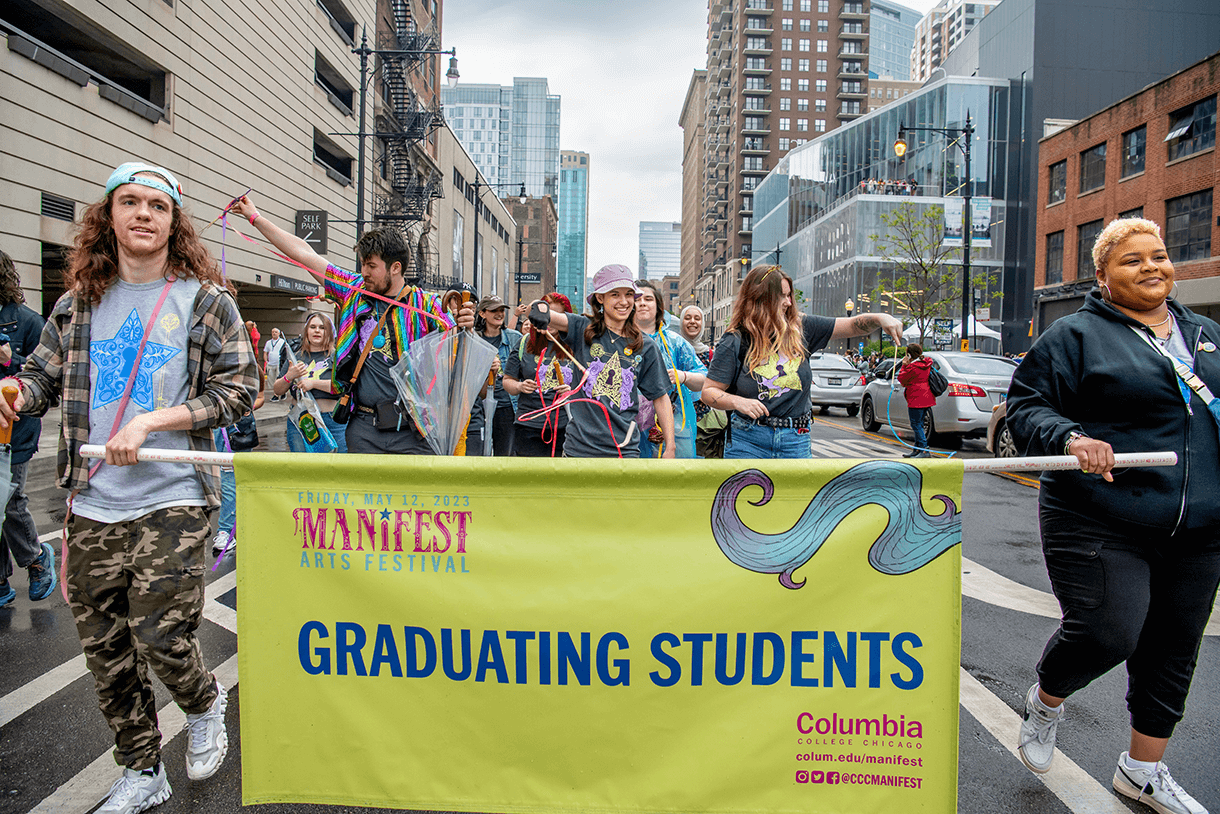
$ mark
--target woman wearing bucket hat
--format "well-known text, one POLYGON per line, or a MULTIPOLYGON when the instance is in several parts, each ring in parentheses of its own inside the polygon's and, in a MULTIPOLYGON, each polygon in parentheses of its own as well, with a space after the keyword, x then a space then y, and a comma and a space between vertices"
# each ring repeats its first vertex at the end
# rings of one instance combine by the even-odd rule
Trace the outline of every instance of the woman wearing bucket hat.
POLYGON ((801 315, 794 304, 792 281, 778 266, 761 266, 749 271, 741 285, 727 330, 716 348, 702 393, 705 404, 731 412, 729 436, 724 458, 811 458, 809 427, 811 423, 809 355, 825 347, 830 340, 868 334, 879 328, 900 342, 902 322, 889 314, 867 313, 848 318, 801 315))
POLYGON ((563 313, 541 301, 534 303, 529 318, 534 325, 553 334, 570 349, 575 360, 586 372, 578 395, 564 401, 572 406, 563 451, 566 457, 639 457, 637 422, 639 395, 651 401, 662 428, 663 457, 675 457, 672 407, 668 394, 670 384, 658 346, 645 338, 634 322, 635 302, 640 293, 629 268, 614 263, 603 267, 593 277, 592 292, 587 298, 592 316, 563 313))

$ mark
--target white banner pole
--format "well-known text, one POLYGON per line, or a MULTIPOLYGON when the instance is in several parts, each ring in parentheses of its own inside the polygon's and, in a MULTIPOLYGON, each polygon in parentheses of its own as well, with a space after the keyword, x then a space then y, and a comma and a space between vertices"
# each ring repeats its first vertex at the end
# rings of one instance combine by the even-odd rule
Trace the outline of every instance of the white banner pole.
MULTIPOLYGON (((965 472, 1001 472, 1063 470, 1077 469, 1080 465, 1074 456, 1045 456, 1021 458, 988 458, 963 460, 965 472)), ((232 467, 234 455, 230 453, 205 452, 144 448, 139 451, 138 459, 142 462, 147 461, 182 463, 204 466, 220 465, 232 467)), ((1176 453, 1170 452, 1155 453, 1135 453, 1115 454, 1115 468, 1138 467, 1173 466, 1178 462, 1176 453)), ((105 448, 101 445, 81 445, 80 454, 85 458, 105 458, 105 448)))

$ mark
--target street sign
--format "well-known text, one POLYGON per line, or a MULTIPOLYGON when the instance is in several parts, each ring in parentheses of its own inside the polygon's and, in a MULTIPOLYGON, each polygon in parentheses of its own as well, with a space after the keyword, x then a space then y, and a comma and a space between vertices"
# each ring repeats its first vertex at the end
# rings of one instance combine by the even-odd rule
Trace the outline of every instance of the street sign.
POLYGON ((933 320, 933 342, 937 349, 947 349, 951 347, 953 336, 953 320, 950 318, 937 318, 933 320))
POLYGON ((969 339, 964 338, 961 340, 961 344, 960 348, 962 352, 969 352, 969 339))
POLYGON ((542 273, 528 272, 518 274, 518 282, 521 284, 540 284, 542 281, 542 273))
POLYGON ((315 251, 320 254, 328 254, 327 212, 320 210, 297 210, 295 216, 295 235, 303 240, 315 251))
POLYGON ((317 284, 275 274, 271 274, 271 289, 300 294, 313 297, 319 296, 320 292, 317 284))

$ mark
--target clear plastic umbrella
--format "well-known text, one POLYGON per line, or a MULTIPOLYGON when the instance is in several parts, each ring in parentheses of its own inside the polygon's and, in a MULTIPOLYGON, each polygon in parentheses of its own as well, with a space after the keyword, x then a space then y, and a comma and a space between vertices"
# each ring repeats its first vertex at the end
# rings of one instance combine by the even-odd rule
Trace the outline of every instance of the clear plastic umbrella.
POLYGON ((490 344, 479 340, 469 331, 452 329, 442 332, 433 332, 413 341, 406 352, 392 368, 395 383, 402 401, 432 449, 439 455, 453 455, 467 424, 474 401, 484 383, 497 352, 490 344))

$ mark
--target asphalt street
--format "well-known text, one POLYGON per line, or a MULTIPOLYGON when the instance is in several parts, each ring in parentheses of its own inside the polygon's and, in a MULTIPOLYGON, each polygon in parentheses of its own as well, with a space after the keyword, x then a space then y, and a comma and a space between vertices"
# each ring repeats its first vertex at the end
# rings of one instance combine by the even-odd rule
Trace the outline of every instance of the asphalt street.
MULTIPOLYGON (((1126 748, 1125 673, 1121 666, 1069 700, 1067 720, 1061 725, 1055 769, 1044 779, 1031 774, 1012 753, 1019 711, 1043 645, 1057 626, 1036 530, 1036 481, 1021 477, 969 474, 964 487, 962 674, 958 810, 967 814, 1149 811, 1114 794, 1109 787, 1118 753, 1126 748)), ((14 577, 19 599, 0 613, 0 812, 86 813, 98 806, 118 772, 109 753, 113 740, 97 709, 92 682, 85 671, 72 619, 59 593, 39 604, 27 601, 24 571, 14 577)), ((1166 758, 1176 778, 1211 811, 1220 813, 1220 726, 1220 619, 1216 615, 1204 641, 1185 720, 1179 727, 1166 758)), ((181 716, 158 685, 162 725, 167 734, 166 761, 175 795, 156 812, 241 812, 241 685, 230 690, 227 716, 231 750, 217 776, 197 784, 185 778, 181 716)), ((221 674, 236 676, 235 563, 228 559, 209 575, 208 607, 200 635, 207 662, 221 674)), ((837 412, 819 418, 810 436, 816 457, 898 457, 905 449, 883 433, 864 434, 857 420, 837 412)), ((49 429, 29 475, 29 493, 40 533, 55 534, 62 520, 64 493, 54 485, 54 431, 49 429)), ((263 449, 283 450, 283 406, 276 404, 259 413, 263 449)), ((306 805, 272 805, 253 809, 267 814, 367 810, 306 805)), ((967 441, 958 456, 987 457, 980 441, 967 441)))

